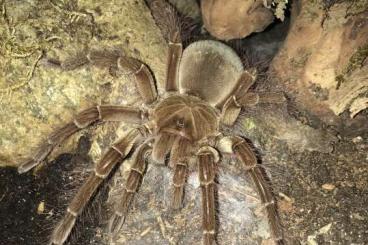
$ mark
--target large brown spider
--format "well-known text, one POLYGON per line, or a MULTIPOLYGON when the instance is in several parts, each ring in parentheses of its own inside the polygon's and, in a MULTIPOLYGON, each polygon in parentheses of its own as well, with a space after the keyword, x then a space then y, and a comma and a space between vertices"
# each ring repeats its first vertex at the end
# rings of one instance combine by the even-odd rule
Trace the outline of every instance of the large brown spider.
POLYGON ((285 97, 276 93, 260 93, 248 92, 256 77, 255 71, 245 71, 239 57, 231 48, 217 41, 198 41, 191 44, 182 53, 182 45, 178 32, 173 32, 169 46, 165 92, 158 96, 153 76, 146 65, 133 58, 111 54, 95 50, 84 58, 91 63, 103 66, 115 67, 119 70, 133 74, 137 89, 143 101, 140 107, 113 105, 101 105, 84 110, 75 116, 74 120, 53 133, 33 157, 22 164, 18 169, 19 173, 24 173, 39 164, 47 157, 54 147, 60 144, 69 136, 97 122, 106 121, 120 121, 138 125, 111 146, 96 165, 93 174, 86 180, 69 205, 63 218, 54 230, 51 237, 51 244, 62 244, 66 241, 78 217, 105 178, 109 176, 113 169, 134 152, 134 162, 130 171, 121 200, 109 222, 109 230, 113 238, 122 226, 130 204, 143 177, 148 157, 152 158, 154 162, 164 163, 169 155, 168 166, 173 169, 173 205, 176 209, 182 205, 184 187, 189 170, 197 167, 202 194, 203 238, 204 244, 211 245, 215 243, 217 230, 216 223, 216 204, 215 200, 216 186, 216 166, 225 154, 235 154, 244 167, 241 171, 247 171, 252 177, 268 216, 272 236, 277 244, 284 244, 276 203, 263 171, 257 163, 257 159, 248 143, 240 136, 228 134, 224 131, 224 127, 233 125, 239 115, 241 108, 259 103, 283 102, 285 97))

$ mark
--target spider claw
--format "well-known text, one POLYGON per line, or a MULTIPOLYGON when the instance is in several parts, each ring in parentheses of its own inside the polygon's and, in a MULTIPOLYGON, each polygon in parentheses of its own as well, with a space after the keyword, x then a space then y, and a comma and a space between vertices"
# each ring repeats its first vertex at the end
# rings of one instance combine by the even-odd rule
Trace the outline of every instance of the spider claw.
POLYGON ((110 219, 108 227, 108 230, 111 238, 115 239, 117 235, 123 225, 125 220, 125 216, 121 215, 123 214, 115 213, 110 219))
POLYGON ((38 165, 38 162, 33 159, 29 159, 31 160, 28 160, 22 163, 17 169, 19 174, 21 174, 27 172, 31 169, 37 165, 38 165))

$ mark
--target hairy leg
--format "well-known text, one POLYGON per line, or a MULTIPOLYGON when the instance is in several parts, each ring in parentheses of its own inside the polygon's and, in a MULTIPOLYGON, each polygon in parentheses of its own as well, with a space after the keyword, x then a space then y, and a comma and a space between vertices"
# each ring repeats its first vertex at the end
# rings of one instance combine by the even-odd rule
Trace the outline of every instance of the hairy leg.
POLYGON ((188 164, 191 147, 191 142, 187 139, 183 137, 177 137, 174 142, 171 152, 170 161, 169 165, 174 169, 173 182, 173 199, 172 206, 176 209, 181 207, 183 201, 184 187, 186 181, 188 169, 188 164))
POLYGON ((152 1, 148 1, 152 14, 156 23, 160 29, 164 37, 168 43, 168 51, 166 71, 165 91, 177 91, 178 87, 177 80, 180 61, 182 54, 183 49, 182 45, 181 32, 181 27, 179 18, 175 9, 169 2, 162 0, 156 0, 152 1))
POLYGON ((270 186, 261 167, 257 164, 257 160, 255 155, 251 148, 244 139, 238 137, 234 137, 232 144, 232 150, 236 155, 243 165, 245 169, 250 175, 255 185, 261 199, 261 200, 265 207, 268 217, 271 232, 276 244, 280 245, 284 244, 282 229, 280 219, 278 215, 277 208, 277 204, 273 194, 270 186))
POLYGON ((180 40, 177 36, 181 35, 177 32, 169 42, 169 46, 167 62, 167 66, 166 83, 165 87, 166 91, 176 91, 177 89, 178 73, 179 69, 180 61, 182 54, 183 49, 182 44, 180 40))
POLYGON ((69 205, 66 213, 54 230, 51 237, 51 244, 62 244, 65 242, 74 226, 77 218, 81 213, 102 182, 110 173, 117 164, 124 160, 131 150, 135 142, 142 136, 138 128, 130 131, 127 135, 118 141, 108 150, 97 164, 93 173, 80 188, 69 205))
POLYGON ((218 159, 217 151, 210 147, 202 147, 197 154, 199 174, 199 179, 202 192, 202 214, 203 240, 205 245, 211 245, 215 244, 217 231, 216 226, 216 216, 215 199, 216 185, 215 181, 216 175, 216 168, 215 164, 218 159))
POLYGON ((125 220, 125 217, 136 192, 137 192, 139 186, 142 180, 147 163, 146 162, 146 156, 147 152, 151 150, 152 146, 147 143, 143 143, 137 150, 135 156, 134 162, 130 170, 130 172, 123 191, 122 197, 116 205, 114 213, 111 218, 109 222, 109 226, 108 228, 112 238, 114 239, 118 233, 122 226, 125 220))
POLYGON ((28 171, 39 164, 49 155, 53 148, 60 144, 67 138, 73 134, 99 121, 124 121, 130 123, 142 123, 146 114, 138 108, 123 106, 102 105, 89 108, 77 114, 71 122, 58 129, 50 135, 47 139, 45 143, 43 143, 32 157, 21 164, 18 168, 18 173, 23 173, 28 171))
POLYGON ((137 59, 127 56, 123 56, 121 50, 101 49, 95 49, 88 52, 82 53, 75 57, 70 58, 61 63, 61 66, 66 70, 70 70, 75 69, 83 65, 88 64, 102 68, 106 68, 116 75, 132 75, 138 91, 141 97, 146 104, 153 103, 157 98, 157 90, 155 86, 154 78, 148 67, 144 63, 137 59))

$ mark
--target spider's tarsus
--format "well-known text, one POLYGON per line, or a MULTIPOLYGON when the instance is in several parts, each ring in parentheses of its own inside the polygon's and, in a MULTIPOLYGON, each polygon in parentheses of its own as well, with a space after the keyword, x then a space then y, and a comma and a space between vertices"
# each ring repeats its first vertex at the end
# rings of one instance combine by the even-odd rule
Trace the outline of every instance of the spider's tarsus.
POLYGON ((39 164, 39 162, 34 160, 35 159, 31 159, 29 160, 28 160, 21 164, 17 169, 18 173, 21 174, 25 173, 32 169, 34 167, 39 164))
POLYGON ((215 233, 214 231, 210 232, 204 231, 203 234, 203 244, 206 245, 214 245, 216 244, 215 233))
POLYGON ((121 228, 124 223, 125 219, 125 216, 122 215, 117 213, 114 213, 114 214, 110 219, 108 227, 108 230, 110 238, 114 240, 118 234, 121 228))
POLYGON ((33 157, 21 163, 17 170, 18 170, 18 173, 21 174, 27 172, 39 164, 48 156, 51 151, 53 147, 53 145, 47 142, 46 143, 42 145, 33 157))
POLYGON ((60 245, 64 243, 68 237, 71 231, 74 226, 76 219, 76 218, 72 213, 68 212, 67 212, 64 217, 59 223, 57 227, 55 229, 51 237, 51 242, 49 243, 53 244, 60 245))

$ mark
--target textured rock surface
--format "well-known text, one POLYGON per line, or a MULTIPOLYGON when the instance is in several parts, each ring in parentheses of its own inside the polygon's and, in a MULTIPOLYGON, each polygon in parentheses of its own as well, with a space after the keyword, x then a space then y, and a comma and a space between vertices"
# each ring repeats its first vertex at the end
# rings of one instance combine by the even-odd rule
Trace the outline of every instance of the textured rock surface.
POLYGON ((368 44, 367 40, 368 32, 367 12, 368 6, 364 6, 362 0, 361 11, 353 12, 354 4, 347 1, 341 1, 324 8, 323 2, 315 1, 300 1, 294 3, 292 12, 291 27, 284 46, 274 60, 272 65, 275 73, 301 108, 304 108, 321 118, 325 122, 334 124, 336 116, 348 109, 352 117, 367 106, 366 101, 368 88, 368 66, 366 60, 368 53, 368 44))
MULTIPOLYGON (((91 48, 111 48, 120 49, 124 54, 139 58, 150 66, 159 82, 163 80, 166 56, 166 45, 150 14, 149 10, 142 1, 133 1, 111 1, 104 3, 99 3, 92 1, 84 1, 77 4, 73 0, 67 3, 57 2, 32 1, 17 3, 10 1, 3 2, 3 14, 0 25, 1 56, 0 63, 0 101, 1 105, 0 118, 0 165, 17 165, 23 157, 28 157, 53 129, 62 125, 72 119, 73 115, 87 107, 101 103, 124 104, 131 104, 137 100, 134 85, 128 77, 112 77, 108 71, 86 66, 72 71, 65 71, 47 62, 48 59, 63 61, 71 57, 75 57, 91 48)), ((100 153, 101 138, 106 128, 101 129, 96 135, 100 135, 93 143, 93 150, 96 154, 100 153)), ((68 142, 74 142, 80 136, 76 135, 68 142)), ((72 147, 67 147, 62 149, 66 151, 72 147)))
POLYGON ((259 32, 264 30, 274 19, 272 11, 263 6, 263 0, 251 1, 236 0, 224 1, 205 0, 201 2, 201 8, 204 25, 211 35, 223 40, 242 38, 247 36, 254 32, 259 32))

